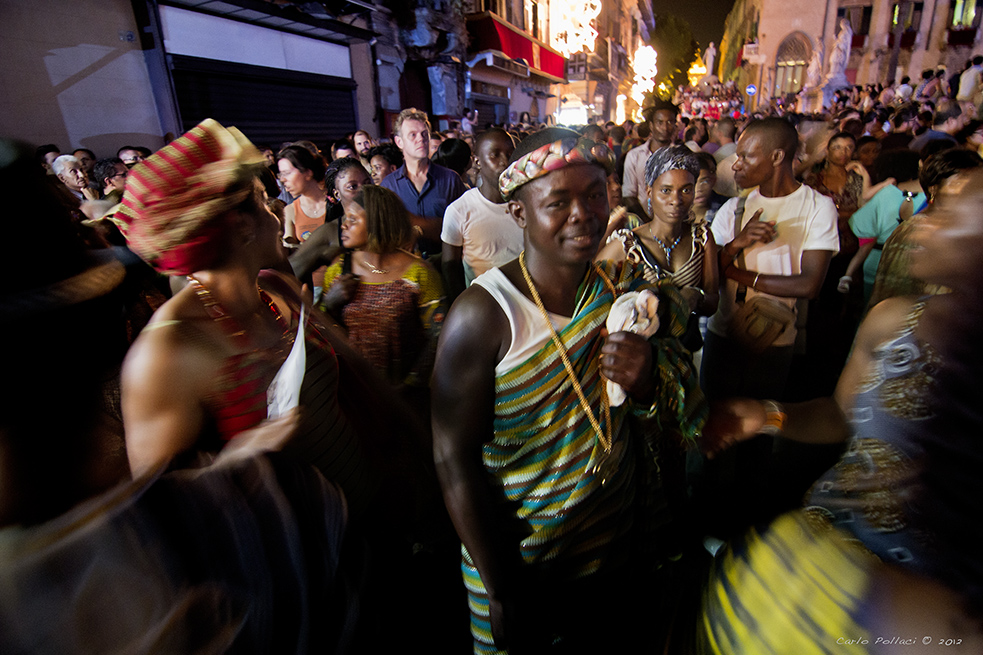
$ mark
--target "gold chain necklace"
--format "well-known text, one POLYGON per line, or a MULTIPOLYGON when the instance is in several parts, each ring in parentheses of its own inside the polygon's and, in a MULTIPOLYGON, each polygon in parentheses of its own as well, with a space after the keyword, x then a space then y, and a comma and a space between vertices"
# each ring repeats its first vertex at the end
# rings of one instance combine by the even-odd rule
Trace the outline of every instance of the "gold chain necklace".
POLYGON ((372 273, 382 275, 388 274, 391 271, 388 269, 380 269, 375 266, 370 262, 368 261, 363 252, 363 263, 369 268, 372 273))
MULTIPOLYGON (((611 453, 612 439, 610 411, 610 405, 603 379, 601 383, 601 404, 605 427, 603 431, 585 395, 566 352, 565 348, 550 320, 548 313, 540 297, 525 263, 525 254, 523 250, 519 257, 519 262, 522 273, 534 301, 541 313, 549 330, 551 337, 581 405, 589 420, 605 453, 611 453)), ((600 275, 610 289, 614 292, 614 287, 610 280, 601 270, 594 266, 594 270, 600 275)))

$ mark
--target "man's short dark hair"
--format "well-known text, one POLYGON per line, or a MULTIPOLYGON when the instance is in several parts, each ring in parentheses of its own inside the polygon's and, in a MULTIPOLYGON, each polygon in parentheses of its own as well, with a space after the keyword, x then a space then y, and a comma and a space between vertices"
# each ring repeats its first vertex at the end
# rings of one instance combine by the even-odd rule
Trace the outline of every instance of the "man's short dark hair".
POLYGON ((481 144, 494 136, 503 136, 515 145, 515 138, 507 131, 501 128, 494 127, 484 131, 477 135, 475 141, 474 152, 476 154, 481 144))
POLYGON ((716 174, 717 163, 713 155, 706 152, 701 151, 694 153, 694 155, 699 163, 700 170, 716 174))
POLYGON ((38 147, 35 151, 35 156, 36 160, 43 164, 45 160, 45 155, 52 153, 60 153, 60 149, 54 144, 46 144, 38 147))
POLYGON ((379 156, 383 158, 388 164, 397 168, 403 165, 404 161, 402 153, 394 144, 386 143, 370 148, 366 156, 370 162, 374 157, 379 156))
POLYGON ((972 61, 973 65, 983 65, 983 56, 979 55, 978 55, 974 57, 972 61))
POLYGON ((653 105, 643 110, 643 118, 646 123, 651 123, 656 112, 664 110, 671 111, 676 118, 679 114, 679 108, 674 104, 668 101, 657 98, 653 105))
POLYGON ((116 166, 125 164, 119 157, 112 157, 99 160, 94 164, 93 171, 94 180, 100 187, 104 187, 106 178, 110 178, 116 175, 116 166))
POLYGON ((944 102, 943 100, 939 105, 934 116, 933 123, 934 126, 939 126, 951 119, 960 117, 962 114, 962 109, 960 105, 953 101, 944 102))
POLYGON ((884 151, 876 158, 871 175, 871 182, 876 184, 888 178, 894 178, 897 183, 918 179, 919 167, 919 154, 906 148, 884 151))
POLYGON ((736 123, 731 117, 724 117, 716 121, 715 128, 718 133, 727 138, 734 139, 736 132, 736 123))
POLYGON ((85 148, 76 148, 72 153, 73 155, 78 152, 84 152, 88 154, 90 158, 94 160, 96 159, 95 154, 94 152, 89 149, 85 148))
POLYGON ((759 133, 764 135, 769 146, 773 149, 782 150, 785 154, 785 162, 792 167, 798 147, 798 134, 794 127, 785 119, 777 117, 765 117, 751 122, 744 128, 744 133, 759 133))

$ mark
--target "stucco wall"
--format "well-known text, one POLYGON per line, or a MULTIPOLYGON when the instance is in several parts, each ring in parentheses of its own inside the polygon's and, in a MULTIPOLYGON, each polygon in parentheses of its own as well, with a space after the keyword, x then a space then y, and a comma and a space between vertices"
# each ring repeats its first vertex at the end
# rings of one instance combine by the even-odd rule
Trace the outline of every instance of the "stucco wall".
POLYGON ((36 145, 53 142, 65 153, 79 147, 91 148, 98 157, 115 156, 117 148, 125 144, 142 145, 155 149, 163 145, 161 123, 158 116, 130 2, 126 0, 47 0, 41 4, 33 0, 1 0, 0 6, 0 84, 0 135, 24 140, 36 145))

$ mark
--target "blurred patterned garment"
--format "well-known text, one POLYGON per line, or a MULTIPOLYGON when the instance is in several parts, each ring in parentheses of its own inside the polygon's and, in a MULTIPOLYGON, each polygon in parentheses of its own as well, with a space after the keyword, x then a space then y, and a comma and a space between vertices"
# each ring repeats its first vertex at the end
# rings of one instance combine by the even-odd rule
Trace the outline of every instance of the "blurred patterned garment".
POLYGON ((838 637, 867 637, 863 627, 869 571, 880 560, 923 574, 930 573, 929 559, 936 554, 929 539, 910 525, 912 495, 917 486, 917 462, 922 454, 919 433, 931 427, 932 413, 927 401, 933 395, 933 374, 942 364, 934 349, 916 338, 915 331, 925 303, 915 303, 896 336, 875 348, 870 366, 858 385, 853 407, 848 414, 855 432, 841 460, 815 483, 808 495, 805 509, 784 515, 763 531, 752 530, 728 550, 715 567, 704 601, 704 611, 699 631, 704 653, 822 653, 867 652, 862 644, 837 642, 838 637))
POLYGON ((343 573, 342 545, 346 532, 347 508, 340 490, 311 469, 274 454, 126 482, 50 521, 33 527, 12 526, 0 530, 0 652, 63 655, 75 653, 334 653, 347 651, 358 609, 356 597, 347 595, 357 582, 343 573))

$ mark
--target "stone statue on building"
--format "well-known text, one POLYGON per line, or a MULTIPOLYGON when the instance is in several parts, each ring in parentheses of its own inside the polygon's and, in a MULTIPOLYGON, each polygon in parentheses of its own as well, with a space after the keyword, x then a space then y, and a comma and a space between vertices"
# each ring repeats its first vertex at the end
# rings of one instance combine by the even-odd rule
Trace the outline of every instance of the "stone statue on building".
POLYGON ((819 41, 816 48, 813 53, 807 69, 805 83, 803 87, 803 91, 807 91, 815 89, 819 87, 822 79, 823 57, 823 42, 819 41))
MULTIPOLYGON (((841 80, 846 80, 845 76, 845 72, 849 58, 852 45, 853 29, 848 19, 844 18, 839 22, 840 29, 832 50, 829 61, 829 66, 825 81, 827 86, 832 82, 841 80)), ((845 82, 844 86, 849 86, 849 82, 845 82)))
POLYGON ((715 46, 714 42, 710 42, 709 46, 703 51, 702 58, 707 70, 707 75, 715 75, 715 60, 718 52, 715 46))
POLYGON ((853 87, 845 74, 852 46, 853 29, 848 19, 842 18, 839 24, 839 33, 833 46, 829 61, 829 66, 823 84, 823 105, 828 107, 835 92, 840 89, 853 87))

